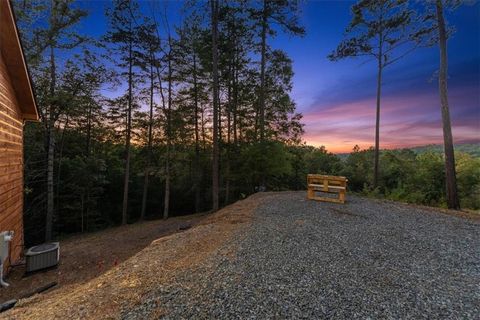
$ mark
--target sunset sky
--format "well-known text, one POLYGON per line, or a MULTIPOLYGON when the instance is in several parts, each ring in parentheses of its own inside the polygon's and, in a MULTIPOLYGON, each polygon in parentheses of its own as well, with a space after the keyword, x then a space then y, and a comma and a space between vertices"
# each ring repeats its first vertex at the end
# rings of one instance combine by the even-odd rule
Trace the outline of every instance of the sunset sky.
MULTIPOLYGON (((305 133, 304 138, 308 144, 317 146, 324 145, 329 151, 337 153, 348 152, 357 144, 364 149, 373 145, 374 137, 376 77, 376 67, 374 62, 364 63, 362 59, 349 59, 331 63, 326 57, 341 41, 345 28, 351 19, 350 8, 352 1, 306 1, 302 6, 301 20, 306 29, 306 36, 299 38, 281 34, 268 41, 272 47, 285 50, 293 60, 295 72, 293 94, 299 112, 304 115, 305 133)), ((381 148, 409 147, 442 142, 441 118, 437 82, 435 74, 438 69, 439 59, 438 47, 419 49, 397 63, 387 68, 384 74, 381 119, 381 148)), ((454 139, 456 143, 480 141, 480 5, 476 3, 446 14, 447 21, 456 28, 456 32, 448 42, 449 56, 449 91, 454 139)), ((100 35, 105 31, 104 2, 90 1, 82 3, 91 13, 84 28, 90 33, 100 35)), ((169 19, 172 24, 178 23, 182 18, 180 14, 183 2, 170 1, 168 5, 169 19)))
MULTIPOLYGON (((342 1, 307 1, 303 9, 302 20, 307 32, 305 38, 291 38, 287 36, 281 36, 274 40, 273 45, 285 49, 293 59, 295 74, 293 95, 297 103, 299 111, 304 114, 305 132, 304 138, 310 145, 325 145, 330 152, 349 152, 355 144, 365 147, 373 146, 374 138, 376 79, 376 65, 372 62, 364 64, 362 59, 350 59, 331 63, 326 57, 342 39, 344 30, 351 18, 350 9, 352 2, 342 1)), ((441 117, 439 104, 438 89, 435 73, 438 69, 439 59, 438 47, 419 49, 397 63, 387 68, 384 74, 381 119, 381 148, 389 148, 415 146, 433 143, 442 143, 441 117)), ((480 142, 480 8, 478 2, 476 5, 463 7, 452 13, 447 13, 446 19, 456 28, 456 32, 448 43, 449 55, 449 89, 454 138, 457 143, 480 142)))

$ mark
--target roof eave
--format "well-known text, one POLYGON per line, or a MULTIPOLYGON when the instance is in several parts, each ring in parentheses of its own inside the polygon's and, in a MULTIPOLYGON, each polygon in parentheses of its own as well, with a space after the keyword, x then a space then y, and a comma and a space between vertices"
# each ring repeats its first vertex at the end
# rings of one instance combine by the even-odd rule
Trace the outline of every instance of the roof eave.
POLYGON ((11 81, 14 88, 24 121, 39 121, 39 115, 29 71, 25 59, 24 52, 16 22, 15 16, 12 5, 9 0, 0 0, 0 8, 2 20, 2 43, 6 43, 5 47, 9 50, 1 50, 11 77, 11 81))

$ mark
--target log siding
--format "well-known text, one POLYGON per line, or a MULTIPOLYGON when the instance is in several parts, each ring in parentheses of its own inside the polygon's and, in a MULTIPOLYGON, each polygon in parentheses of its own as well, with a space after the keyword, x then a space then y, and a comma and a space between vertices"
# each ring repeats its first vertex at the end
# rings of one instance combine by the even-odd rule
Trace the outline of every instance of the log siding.
POLYGON ((4 268, 8 268, 10 263, 17 263, 21 257, 23 249, 23 115, 18 102, 15 91, 11 84, 10 76, 2 54, 0 54, 0 231, 4 231, 11 230, 15 232, 13 240, 10 244, 10 259, 7 260, 4 268))

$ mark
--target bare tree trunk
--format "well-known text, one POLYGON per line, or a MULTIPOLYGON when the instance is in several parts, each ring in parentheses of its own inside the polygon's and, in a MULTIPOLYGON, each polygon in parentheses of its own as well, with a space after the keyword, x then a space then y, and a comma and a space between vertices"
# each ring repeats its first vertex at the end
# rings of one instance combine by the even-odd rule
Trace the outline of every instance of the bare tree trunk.
MULTIPOLYGON (((219 82, 217 92, 217 111, 218 117, 217 115, 218 123, 218 132, 219 150, 222 148, 223 138, 222 113, 223 112, 222 107, 222 101, 220 98, 221 88, 220 80, 219 82)), ((219 165, 221 162, 221 153, 219 153, 219 165)), ((217 51, 218 53, 218 48, 217 51)), ((217 69, 218 71, 218 66, 217 69)))
POLYGON ((212 60, 213 82, 213 150, 212 173, 212 211, 218 211, 219 207, 219 138, 218 140, 219 132, 218 124, 219 120, 218 110, 219 108, 218 101, 219 97, 218 64, 217 39, 218 19, 218 0, 211 0, 211 18, 212 40, 212 60))
POLYGON ((169 215, 170 194, 170 162, 168 158, 169 158, 170 147, 168 145, 167 148, 167 157, 165 171, 166 169, 165 184, 164 204, 163 219, 167 219, 169 215))
POLYGON ((125 225, 127 223, 128 215, 127 217, 128 203, 129 177, 130 165, 130 152, 131 128, 132 106, 132 89, 133 83, 132 74, 133 70, 132 51, 132 39, 130 39, 129 48, 129 63, 128 86, 128 99, 127 122, 126 142, 125 149, 125 161, 124 184, 124 190, 122 212, 122 225, 125 225))
POLYGON ((148 195, 149 176, 150 172, 152 147, 152 140, 153 118, 153 105, 154 83, 153 58, 153 56, 151 60, 150 71, 150 98, 149 121, 148 131, 147 154, 147 161, 146 166, 144 172, 144 182, 142 200, 142 204, 141 211, 140 220, 144 220, 145 218, 146 207, 148 195))
MULTIPOLYGON (((50 105, 49 114, 47 120, 47 183, 47 202, 46 223, 45 240, 49 242, 52 238, 53 232, 54 204, 54 151, 55 147, 54 126, 54 110, 53 105, 50 105)), ((50 95, 52 99, 55 93, 56 79, 56 71, 54 51, 53 46, 50 46, 50 95)))
POLYGON ((172 96, 172 68, 171 64, 172 56, 171 58, 172 50, 171 37, 169 33, 168 42, 169 42, 168 65, 168 98, 167 123, 167 148, 166 152, 165 175, 165 185, 164 204, 163 219, 167 219, 169 215, 170 193, 170 161, 171 135, 171 118, 172 96))
MULTIPOLYGON (((259 120, 260 140, 262 152, 262 156, 265 156, 265 109, 266 82, 265 78, 266 60, 266 40, 268 29, 268 9, 269 0, 263 0, 262 20, 261 25, 261 59, 260 82, 259 107, 259 120)), ((265 189, 266 181, 264 166, 265 161, 261 157, 260 164, 261 171, 260 176, 260 184, 262 188, 260 190, 265 189)))
POLYGON ((436 13, 439 35, 440 60, 439 79, 439 88, 441 104, 442 120, 444 141, 445 163, 446 184, 447 204, 450 209, 460 209, 460 205, 458 197, 456 180, 455 163, 454 150, 449 109, 447 86, 447 72, 448 67, 447 52, 447 38, 444 18, 443 13, 443 5, 441 0, 436 0, 436 13))
POLYGON ((206 144, 207 144, 206 140, 206 136, 205 119, 205 111, 202 105, 201 114, 201 123, 202 141, 202 147, 204 154, 206 151, 206 144))
POLYGON ((375 139, 374 162, 374 178, 373 185, 375 189, 378 185, 379 163, 379 150, 380 146, 379 137, 380 131, 379 133, 380 127, 380 112, 381 92, 382 70, 381 62, 379 62, 379 65, 377 79, 377 86, 376 109, 376 118, 375 139))
POLYGON ((237 44, 235 43, 234 61, 233 80, 233 93, 232 91, 233 97, 232 113, 233 121, 232 126, 233 134, 233 138, 235 149, 236 147, 238 142, 237 129, 237 121, 238 99, 238 80, 237 59, 237 44))
MULTIPOLYGON (((86 150, 87 158, 90 158, 91 154, 91 140, 92 118, 92 106, 90 102, 89 105, 87 116, 87 137, 86 150)), ((90 188, 87 189, 86 200, 86 212, 84 215, 82 209, 82 233, 87 230, 88 226, 88 219, 90 203, 90 188), (84 218, 85 215, 85 220, 84 218)))
POLYGON ((227 94, 228 100, 226 111, 227 115, 227 141, 226 145, 227 151, 225 169, 225 193, 224 206, 228 205, 230 196, 230 170, 231 148, 231 119, 232 99, 233 67, 230 65, 229 69, 227 94))
POLYGON ((377 82, 376 110, 376 117, 375 138, 374 161, 374 175, 373 186, 375 189, 378 185, 379 165, 379 159, 380 137, 379 139, 380 131, 380 116, 381 94, 382 79, 383 63, 382 61, 383 57, 383 51, 382 53, 383 45, 383 34, 380 32, 379 39, 380 37, 379 44, 378 67, 377 82))
POLYGON ((89 104, 87 116, 87 124, 86 143, 86 151, 87 157, 89 157, 91 152, 91 124, 92 110, 92 106, 90 102, 89 104))
POLYGON ((145 218, 146 207, 148 195, 149 175, 149 169, 150 164, 147 164, 147 165, 144 171, 144 181, 142 197, 142 204, 140 217, 140 221, 143 221, 145 218))
MULTIPOLYGON (((162 109, 164 114, 166 118, 167 123, 165 133, 167 140, 167 148, 165 166, 165 171, 166 175, 165 186, 164 203, 163 218, 166 219, 168 218, 169 209, 170 189, 170 166, 169 162, 170 154, 170 130, 169 125, 170 121, 171 99, 171 62, 170 51, 168 59, 169 63, 168 64, 168 107, 166 106, 165 97, 163 90, 162 79, 159 63, 156 64, 156 71, 159 84, 159 92, 161 97, 162 109)), ((157 38, 160 39, 160 35, 158 30, 158 26, 156 20, 155 20, 157 38)), ((170 33, 169 34, 169 44, 171 44, 170 33)), ((153 59, 156 60, 155 53, 153 59)))
POLYGON ((267 32, 268 4, 268 0, 263 0, 262 20, 261 27, 261 58, 260 81, 259 106, 259 120, 260 142, 264 143, 265 133, 265 80, 266 58, 266 38, 267 32))
POLYGON ((49 242, 52 238, 53 231, 53 224, 54 202, 54 171, 53 173, 54 165, 54 150, 55 146, 53 129, 51 122, 47 125, 49 126, 47 134, 48 136, 47 165, 47 202, 46 225, 46 229, 45 240, 49 242))
POLYGON ((89 215, 90 201, 90 189, 88 189, 87 192, 87 201, 85 217, 85 228, 83 225, 83 219, 82 222, 82 232, 87 231, 88 229, 88 219, 89 215))
POLYGON ((81 231, 83 234, 84 230, 84 194, 82 193, 80 198, 81 200, 81 231))
POLYGON ((64 145, 65 133, 68 127, 69 121, 69 117, 68 114, 64 125, 62 129, 62 133, 61 135, 59 147, 59 151, 57 157, 58 167, 57 165, 56 184, 56 191, 54 197, 56 204, 56 208, 54 208, 54 211, 57 216, 59 215, 60 198, 59 193, 60 195, 60 186, 62 166, 63 153, 64 145))
MULTIPOLYGON (((234 52, 233 59, 232 82, 232 117, 233 149, 233 153, 237 152, 238 143, 237 126, 237 121, 238 99, 238 75, 237 62, 238 64, 236 34, 234 31, 234 52)), ((226 191, 226 196, 225 203, 228 204, 230 200, 230 178, 227 182, 226 191)), ((230 176, 230 155, 229 153, 228 172, 228 176, 230 176)), ((230 143, 229 139, 229 148, 231 148, 230 143)))
POLYGON ((200 211, 200 157, 199 132, 199 128, 198 121, 199 116, 198 97, 197 71, 196 54, 193 52, 193 68, 194 102, 194 109, 195 115, 194 115, 195 145, 194 175, 195 183, 194 189, 195 195, 195 213, 200 211))

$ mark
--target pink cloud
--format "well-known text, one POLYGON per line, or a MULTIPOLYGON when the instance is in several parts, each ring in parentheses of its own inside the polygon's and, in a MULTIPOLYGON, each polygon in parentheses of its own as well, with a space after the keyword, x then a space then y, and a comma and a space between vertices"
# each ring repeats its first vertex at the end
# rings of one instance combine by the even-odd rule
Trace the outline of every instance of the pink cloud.
MULTIPOLYGON (((443 139, 438 94, 432 93, 391 96, 385 97, 382 102, 380 135, 381 147, 387 149, 403 147, 410 147, 432 143, 437 144, 442 143, 443 139)), ((323 145, 331 152, 349 152, 356 143, 363 149, 373 145, 374 141, 375 111, 375 99, 366 99, 357 102, 336 104, 312 108, 304 114, 305 132, 304 139, 310 144, 318 146, 323 145)), ((468 142, 480 141, 480 119, 478 99, 471 99, 478 96, 471 88, 461 88, 451 92, 451 105, 452 121, 454 138, 456 142, 468 142)))

